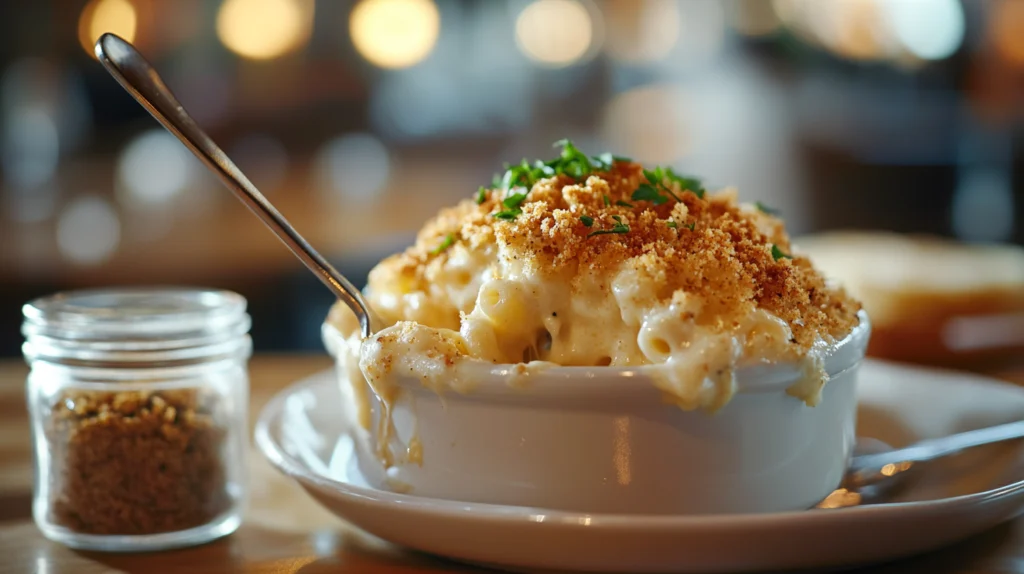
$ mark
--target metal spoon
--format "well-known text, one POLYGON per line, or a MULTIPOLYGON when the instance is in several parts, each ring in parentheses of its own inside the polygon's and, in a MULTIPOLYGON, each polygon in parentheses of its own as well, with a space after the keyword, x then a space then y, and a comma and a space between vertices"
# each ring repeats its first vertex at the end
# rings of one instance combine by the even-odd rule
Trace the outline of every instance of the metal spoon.
POLYGON ((858 439, 856 451, 841 486, 815 507, 819 508, 838 508, 860 504, 866 501, 882 498, 894 489, 911 470, 921 463, 958 453, 966 449, 1024 437, 1024 420, 969 431, 935 439, 927 439, 906 447, 894 450, 883 442, 872 439, 858 439))
POLYGON ((167 129, 191 150, 254 214, 258 216, 299 259, 341 300, 356 314, 359 319, 364 339, 379 329, 380 324, 360 292, 302 237, 280 213, 257 189, 231 160, 195 122, 178 101, 151 65, 130 43, 111 33, 104 33, 95 44, 95 53, 100 62, 125 90, 129 93, 167 129))

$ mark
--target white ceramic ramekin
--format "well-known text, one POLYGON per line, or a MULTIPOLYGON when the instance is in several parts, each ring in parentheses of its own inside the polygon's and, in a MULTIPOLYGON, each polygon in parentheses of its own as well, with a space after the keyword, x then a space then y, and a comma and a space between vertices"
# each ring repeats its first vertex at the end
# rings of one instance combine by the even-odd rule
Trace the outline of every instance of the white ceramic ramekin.
MULTIPOLYGON (((860 325, 829 354, 824 364, 831 377, 817 406, 809 407, 785 391, 800 375, 792 365, 755 366, 737 372, 738 392, 726 406, 714 414, 683 410, 666 402, 642 368, 586 367, 555 367, 530 375, 525 384, 509 385, 512 365, 482 366, 476 390, 463 394, 448 392, 441 397, 412 378, 400 381, 402 392, 393 414, 397 430, 396 451, 401 452, 415 434, 422 445, 422 464, 400 463, 386 472, 375 454, 376 432, 352 423, 361 471, 376 486, 408 491, 420 496, 476 502, 600 513, 659 514, 714 514, 788 511, 812 507, 839 485, 855 443, 856 379, 871 329, 863 312, 860 325)), ((337 368, 345 402, 340 407, 347 421, 356 421, 356 405, 346 369, 337 368)), ((325 324, 324 335, 328 349, 340 348, 341 334, 325 324)), ((380 413, 380 403, 368 392, 375 422, 380 413)))

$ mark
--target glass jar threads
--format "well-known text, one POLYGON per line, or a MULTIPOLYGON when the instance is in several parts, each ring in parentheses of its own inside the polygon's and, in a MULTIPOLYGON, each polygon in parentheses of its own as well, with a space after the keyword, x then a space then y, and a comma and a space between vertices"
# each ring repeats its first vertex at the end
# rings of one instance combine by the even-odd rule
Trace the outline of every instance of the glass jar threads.
POLYGON ((245 299, 234 293, 213 290, 136 288, 66 292, 32 301, 23 307, 24 355, 31 368, 27 383, 35 468, 33 515, 45 536, 75 548, 112 551, 156 550, 202 543, 233 532, 240 524, 246 493, 246 471, 248 384, 247 361, 252 351, 245 299))

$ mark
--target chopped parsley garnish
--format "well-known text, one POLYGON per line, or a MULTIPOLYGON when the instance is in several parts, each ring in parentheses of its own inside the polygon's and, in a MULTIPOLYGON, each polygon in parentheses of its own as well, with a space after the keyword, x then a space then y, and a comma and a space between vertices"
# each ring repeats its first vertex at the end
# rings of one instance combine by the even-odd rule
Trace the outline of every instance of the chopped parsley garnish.
POLYGON ((651 185, 661 189, 673 197, 676 201, 680 201, 679 197, 674 193, 670 187, 665 185, 664 181, 667 179, 678 184, 681 190, 685 191, 688 190, 694 193, 699 198, 703 198, 705 192, 701 180, 696 178, 678 175, 670 168, 665 168, 658 166, 652 170, 644 169, 643 171, 645 178, 649 181, 651 185))
MULTIPOLYGON (((525 188, 527 193, 540 179, 563 175, 578 181, 597 171, 607 171, 613 169, 615 164, 621 162, 632 162, 630 158, 617 156, 607 152, 594 156, 588 156, 576 147, 571 140, 563 139, 554 143, 554 147, 562 149, 557 157, 546 161, 538 160, 531 162, 526 159, 515 165, 506 164, 504 172, 494 175, 491 188, 501 190, 507 193, 525 188)), ((656 205, 663 205, 671 199, 681 201, 673 183, 678 185, 680 190, 689 191, 703 199, 705 191, 700 179, 676 174, 671 168, 658 166, 652 169, 644 169, 643 174, 649 182, 641 184, 631 195, 631 201, 649 201, 656 205)), ((525 192, 510 195, 502 202, 504 209, 493 214, 497 219, 512 220, 521 214, 520 205, 525 198, 525 192)), ((475 197, 478 204, 486 202, 490 190, 481 186, 475 197)), ((603 233, 626 233, 629 227, 620 223, 611 230, 599 230, 603 233)), ((633 208, 634 203, 621 199, 614 202, 619 206, 633 208)), ((605 207, 609 207, 613 202, 606 193, 602 198, 605 207)))
POLYGON ((615 215, 611 217, 617 222, 611 229, 603 230, 597 230, 590 233, 587 237, 609 234, 624 234, 629 232, 630 230, 629 226, 623 222, 621 216, 615 215))
POLYGON ((682 176, 675 174, 671 168, 666 168, 666 177, 671 181, 678 183, 681 190, 688 190, 694 193, 699 198, 704 198, 705 190, 700 179, 693 177, 682 176))
POLYGON ((609 152, 605 152, 605 153, 592 157, 593 162, 600 168, 606 170, 611 170, 616 162, 628 162, 633 161, 629 158, 614 155, 609 152))
POLYGON ((526 193, 520 193, 518 194, 514 194, 505 198, 502 203, 506 208, 510 210, 514 210, 519 209, 520 206, 526 198, 526 193))
POLYGON ((527 193, 517 193, 506 197, 502 202, 502 204, 506 209, 493 214, 493 217, 504 220, 512 220, 522 213, 520 206, 526 198, 527 193))
POLYGON ((590 174, 593 170, 595 166, 592 164, 592 160, 582 152, 568 139, 563 139, 556 142, 553 147, 562 147, 560 158, 549 163, 556 173, 563 173, 575 179, 580 179, 590 174))
POLYGON ((584 226, 588 227, 592 227, 594 220, 593 218, 585 215, 581 216, 580 215, 580 219, 584 225, 584 226))
POLYGON ((671 228, 677 228, 678 226, 676 222, 671 220, 670 220, 667 222, 667 226, 671 228))
POLYGON ((668 198, 660 193, 655 187, 649 184, 641 184, 633 193, 631 197, 634 201, 640 201, 642 200, 651 201, 656 205, 661 205, 668 201, 668 198))
POLYGON ((518 164, 513 166, 505 164, 505 172, 502 174, 495 174, 493 182, 494 187, 502 189, 507 191, 514 188, 519 187, 531 188, 538 180, 555 175, 555 170, 547 164, 538 160, 531 165, 529 161, 525 158, 518 164))
POLYGON ((555 148, 561 147, 559 157, 546 161, 537 160, 532 163, 525 159, 515 165, 505 164, 503 173, 495 174, 491 187, 507 191, 517 187, 531 188, 540 179, 563 174, 579 180, 598 170, 611 170, 615 162, 627 162, 632 160, 609 153, 604 153, 590 158, 581 151, 567 138, 554 143, 555 148))
POLYGON ((689 230, 692 231, 695 229, 695 222, 692 222, 684 226, 685 227, 689 230))
POLYGON ((780 214, 779 210, 769 207, 759 201, 754 203, 758 210, 764 213, 769 215, 776 216, 780 214))
POLYGON ((438 255, 445 251, 453 245, 455 241, 455 237, 454 234, 448 234, 444 239, 437 247, 430 251, 430 255, 438 255))
POLYGON ((792 259, 791 255, 787 254, 780 249, 777 245, 773 244, 771 248, 771 253, 773 260, 777 261, 781 259, 792 259))

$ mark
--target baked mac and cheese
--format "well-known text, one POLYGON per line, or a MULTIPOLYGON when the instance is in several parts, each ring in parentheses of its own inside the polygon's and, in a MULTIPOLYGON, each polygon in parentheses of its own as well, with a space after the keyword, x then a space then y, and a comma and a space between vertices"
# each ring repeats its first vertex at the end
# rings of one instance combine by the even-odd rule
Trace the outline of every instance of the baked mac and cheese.
MULTIPOLYGON (((652 170, 620 157, 587 158, 565 141, 558 159, 510 168, 501 181, 429 220, 409 249, 382 261, 370 274, 365 296, 388 327, 362 342, 356 322, 346 307, 336 305, 328 321, 347 337, 348 347, 342 360, 359 396, 365 397, 365 381, 387 409, 397 394, 396 376, 413 376, 435 389, 471 390, 472 382, 459 375, 460 364, 481 361, 506 364, 642 367, 649 370, 667 397, 684 409, 719 409, 734 395, 736 366, 759 362, 791 362, 801 364, 805 375, 789 392, 813 407, 827 379, 821 357, 857 325, 860 306, 838 287, 827 284, 806 258, 793 253, 782 221, 759 206, 739 204, 735 190, 706 192, 698 181, 660 168, 652 170)), ((386 412, 378 436, 388 435, 386 412)), ((361 423, 370 425, 369 415, 363 410, 361 423)))

